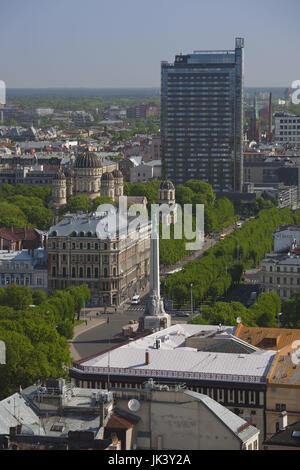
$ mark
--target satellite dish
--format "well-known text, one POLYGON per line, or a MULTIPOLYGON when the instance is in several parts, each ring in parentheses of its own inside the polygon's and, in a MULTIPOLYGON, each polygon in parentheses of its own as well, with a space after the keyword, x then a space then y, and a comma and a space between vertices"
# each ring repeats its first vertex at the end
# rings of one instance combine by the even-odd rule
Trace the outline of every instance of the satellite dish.
POLYGON ((242 321, 241 317, 237 317, 236 320, 236 321, 238 324, 242 322, 242 321))
POLYGON ((129 410, 135 412, 139 410, 140 408, 140 403, 139 401, 135 399, 132 399, 128 402, 128 406, 129 410))

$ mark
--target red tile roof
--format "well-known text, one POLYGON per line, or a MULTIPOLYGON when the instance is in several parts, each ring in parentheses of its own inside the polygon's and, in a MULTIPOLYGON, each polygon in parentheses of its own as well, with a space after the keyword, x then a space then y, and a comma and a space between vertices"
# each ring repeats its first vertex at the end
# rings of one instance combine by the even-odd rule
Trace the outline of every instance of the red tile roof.
POLYGON ((0 228, 0 238, 2 238, 6 240, 16 241, 21 240, 35 240, 39 238, 39 234, 32 228, 0 228))
POLYGON ((134 424, 125 418, 113 413, 110 418, 106 426, 106 428, 115 429, 128 429, 133 427, 135 425, 134 424))

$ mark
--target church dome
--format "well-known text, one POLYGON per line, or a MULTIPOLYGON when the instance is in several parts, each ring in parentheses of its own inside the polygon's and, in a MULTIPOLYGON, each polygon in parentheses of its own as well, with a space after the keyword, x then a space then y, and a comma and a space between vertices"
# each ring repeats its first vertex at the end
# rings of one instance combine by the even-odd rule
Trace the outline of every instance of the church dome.
POLYGON ((101 168, 102 166, 101 159, 95 153, 91 152, 85 152, 77 157, 75 163, 75 168, 101 168))
POLYGON ((173 184, 170 180, 166 180, 161 183, 160 188, 162 190, 173 190, 175 189, 173 184))

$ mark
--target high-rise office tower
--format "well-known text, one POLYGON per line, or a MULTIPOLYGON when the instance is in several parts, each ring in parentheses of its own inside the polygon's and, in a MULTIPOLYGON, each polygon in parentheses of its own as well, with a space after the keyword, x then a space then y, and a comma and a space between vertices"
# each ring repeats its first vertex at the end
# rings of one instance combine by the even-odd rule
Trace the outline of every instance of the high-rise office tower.
POLYGON ((162 155, 164 177, 170 179, 176 184, 182 184, 189 179, 199 179, 209 182, 213 187, 215 191, 241 191, 243 180, 243 58, 244 38, 235 38, 235 50, 209 51, 196 51, 192 54, 184 55, 176 55, 174 63, 162 62, 161 67, 161 96, 162 104, 161 121, 162 155))

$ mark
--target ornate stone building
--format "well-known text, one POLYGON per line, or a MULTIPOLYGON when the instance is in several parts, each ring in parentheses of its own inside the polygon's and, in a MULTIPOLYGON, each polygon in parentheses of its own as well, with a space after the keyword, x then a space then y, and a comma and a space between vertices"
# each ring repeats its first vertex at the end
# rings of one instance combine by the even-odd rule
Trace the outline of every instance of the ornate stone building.
POLYGON ((86 151, 77 156, 73 169, 68 169, 64 171, 59 170, 53 179, 52 186, 52 206, 57 207, 65 205, 68 198, 72 196, 85 195, 94 200, 97 196, 108 196, 115 200, 123 195, 123 176, 118 168, 118 164, 113 162, 103 160, 93 152, 86 151))
POLYGON ((49 292, 58 289, 63 289, 72 285, 76 286, 86 282, 91 292, 91 306, 118 306, 147 286, 150 269, 149 265, 151 224, 146 220, 141 224, 138 237, 131 237, 131 233, 135 230, 134 222, 136 216, 121 217, 116 219, 113 213, 102 213, 97 212, 89 214, 68 214, 57 224, 50 228, 48 242, 48 280, 49 292))

